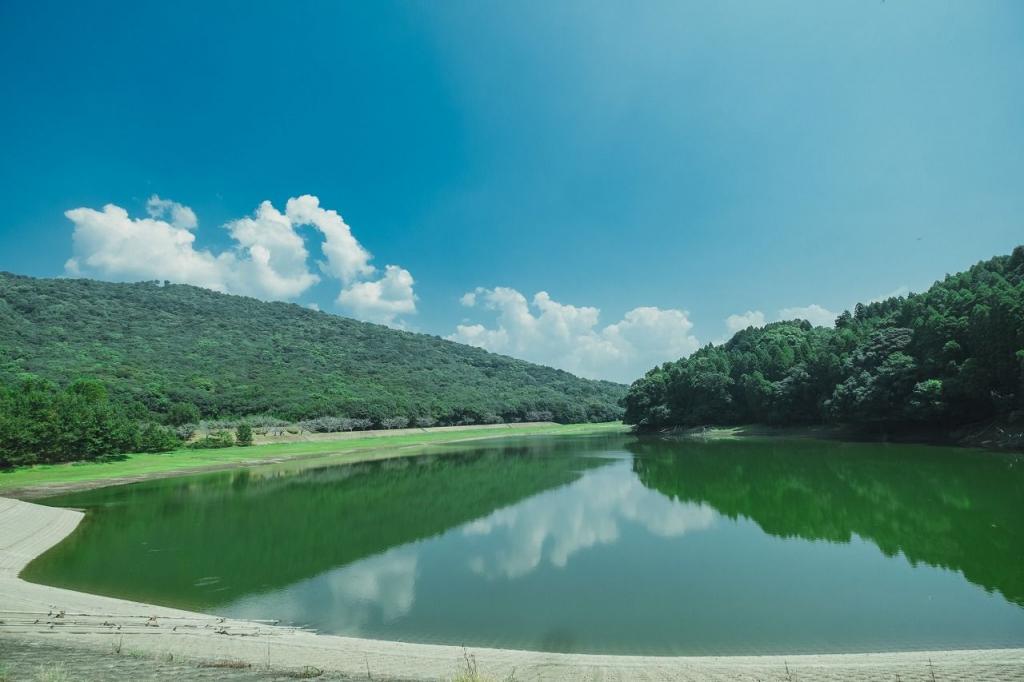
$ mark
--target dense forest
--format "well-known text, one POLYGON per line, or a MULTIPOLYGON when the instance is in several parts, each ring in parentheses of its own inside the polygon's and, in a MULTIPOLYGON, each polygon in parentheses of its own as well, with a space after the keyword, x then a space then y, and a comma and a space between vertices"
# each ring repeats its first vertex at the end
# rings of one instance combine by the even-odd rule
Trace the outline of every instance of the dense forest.
POLYGON ((202 420, 260 416, 290 421, 308 420, 311 430, 551 420, 563 423, 620 419, 624 385, 582 379, 566 372, 521 361, 427 335, 392 329, 283 303, 269 303, 186 285, 152 282, 122 284, 80 279, 37 279, 0 272, 0 449, 20 452, 38 454, 41 461, 90 457, 96 452, 158 447, 167 433, 156 426, 178 426, 202 420), (68 430, 78 423, 103 424, 88 432, 68 430))
POLYGON ((1000 417, 1019 416, 1024 406, 1024 247, 1017 246, 1011 255, 996 257, 937 282, 925 292, 857 306, 839 316, 833 328, 814 327, 806 321, 782 321, 740 331, 724 344, 705 346, 690 356, 655 368, 632 384, 625 399, 625 422, 647 429, 683 426, 761 423, 780 425, 839 423, 877 429, 909 426, 948 427, 1000 417))

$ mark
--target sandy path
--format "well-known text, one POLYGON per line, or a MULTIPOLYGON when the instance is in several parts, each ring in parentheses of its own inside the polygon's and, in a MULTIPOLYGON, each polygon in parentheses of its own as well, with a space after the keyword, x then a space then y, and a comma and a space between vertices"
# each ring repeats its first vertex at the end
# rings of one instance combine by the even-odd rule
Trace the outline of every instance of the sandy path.
MULTIPOLYGON (((308 665, 365 679, 369 670, 373 678, 448 679, 458 670, 464 654, 462 647, 412 644, 323 635, 255 622, 231 620, 28 583, 16 577, 23 567, 33 558, 66 537, 83 517, 80 513, 0 497, 0 636, 13 640, 50 638, 55 642, 104 651, 120 650, 156 655, 172 654, 176 660, 243 660, 253 664, 295 669, 308 665)), ((745 680, 1024 680, 1024 649, 826 655, 722 657, 662 657, 559 654, 493 649, 471 649, 483 673, 502 680, 515 669, 515 680, 745 680)))

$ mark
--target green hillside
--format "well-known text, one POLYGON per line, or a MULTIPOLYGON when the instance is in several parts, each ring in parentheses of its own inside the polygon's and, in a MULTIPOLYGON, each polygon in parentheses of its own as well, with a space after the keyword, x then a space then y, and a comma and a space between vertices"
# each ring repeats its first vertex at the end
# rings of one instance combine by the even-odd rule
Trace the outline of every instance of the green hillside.
POLYGON ((106 386, 112 401, 133 418, 169 421, 170 412, 192 405, 205 418, 269 415, 291 420, 330 416, 370 419, 374 424, 395 417, 442 424, 524 420, 603 421, 619 418, 625 387, 611 382, 584 380, 566 372, 521 361, 427 335, 396 330, 283 303, 270 303, 185 285, 150 282, 122 284, 79 279, 37 279, 0 272, 0 383, 15 384, 26 372, 64 387, 77 378, 94 378, 106 386))
POLYGON ((842 423, 872 427, 909 426, 941 429, 996 417, 1019 418, 1024 407, 1024 247, 1018 247, 1009 255, 995 257, 935 283, 926 292, 858 306, 838 317, 833 328, 813 327, 806 321, 786 321, 741 331, 723 345, 708 345, 689 357, 654 368, 632 385, 626 399, 626 422, 648 428, 759 422, 773 424, 842 423))

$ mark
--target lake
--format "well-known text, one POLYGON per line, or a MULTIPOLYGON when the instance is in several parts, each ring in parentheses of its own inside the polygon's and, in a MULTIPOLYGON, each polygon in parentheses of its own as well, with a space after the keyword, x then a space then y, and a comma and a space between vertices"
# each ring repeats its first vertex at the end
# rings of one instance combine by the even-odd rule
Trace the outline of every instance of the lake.
POLYGON ((735 654, 872 651, 1024 646, 1024 456, 943 447, 766 439, 700 442, 617 435, 511 438, 426 448, 415 457, 335 467, 328 460, 276 465, 94 490, 47 499, 43 503, 88 509, 87 517, 69 538, 30 564, 22 577, 40 583, 239 618, 275 619, 327 633, 406 641, 558 651, 634 654, 735 654))

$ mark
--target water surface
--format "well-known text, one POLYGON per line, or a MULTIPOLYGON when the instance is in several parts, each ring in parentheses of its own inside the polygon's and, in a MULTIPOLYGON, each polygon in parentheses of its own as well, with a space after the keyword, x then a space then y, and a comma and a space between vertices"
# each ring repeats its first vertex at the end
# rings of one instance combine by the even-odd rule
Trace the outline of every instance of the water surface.
POLYGON ((274 619, 331 633, 411 641, 565 651, 648 654, 734 654, 867 651, 1024 646, 1024 457, 950 448, 780 440, 696 442, 613 436, 520 438, 429 448, 423 456, 368 464, 264 467, 96 490, 46 500, 89 510, 78 531, 26 568, 25 578, 48 584, 236 617, 274 619))

